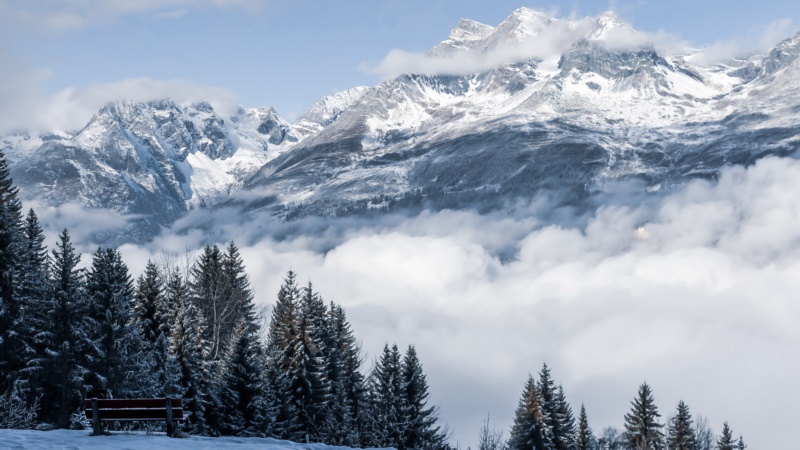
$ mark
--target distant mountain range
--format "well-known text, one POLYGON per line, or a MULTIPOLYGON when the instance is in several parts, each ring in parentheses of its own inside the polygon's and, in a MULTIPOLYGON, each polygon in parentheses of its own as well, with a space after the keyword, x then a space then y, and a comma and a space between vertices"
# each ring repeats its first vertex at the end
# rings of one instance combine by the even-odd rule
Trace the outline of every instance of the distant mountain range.
POLYGON ((121 240, 144 241, 194 208, 236 205, 248 211, 265 209, 284 220, 306 215, 337 215, 410 206, 462 208, 496 204, 520 196, 528 198, 546 190, 560 192, 563 202, 579 202, 611 180, 638 179, 648 190, 658 190, 694 177, 713 177, 726 165, 750 164, 767 155, 790 156, 800 147, 800 33, 769 52, 712 66, 693 64, 698 55, 663 56, 648 43, 620 45, 620 39, 635 42, 639 34, 610 12, 590 20, 563 21, 523 7, 495 28, 465 19, 427 55, 431 58, 489 58, 506 48, 519 52, 553 40, 553 30, 562 30, 560 52, 501 64, 480 73, 445 75, 404 74, 373 87, 357 87, 323 99, 291 124, 271 109, 242 109, 224 118, 206 103, 184 105, 168 100, 144 103, 114 102, 101 109, 80 132, 44 135, 17 134, 0 137, 0 144, 12 164, 12 174, 24 195, 55 204, 70 202, 111 209, 134 219, 121 240))

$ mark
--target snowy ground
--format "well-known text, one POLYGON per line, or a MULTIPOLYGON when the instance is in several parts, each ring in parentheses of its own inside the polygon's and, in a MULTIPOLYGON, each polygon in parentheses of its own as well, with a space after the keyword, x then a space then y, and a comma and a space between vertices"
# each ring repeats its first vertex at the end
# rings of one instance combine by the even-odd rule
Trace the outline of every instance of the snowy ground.
POLYGON ((192 436, 182 439, 172 439, 162 434, 147 435, 143 433, 117 433, 107 436, 90 436, 91 431, 57 430, 44 432, 25 430, 0 430, 0 449, 68 449, 72 450, 87 449, 126 449, 135 450, 144 449, 148 450, 213 449, 233 448, 238 449, 313 450, 350 450, 346 447, 338 447, 319 444, 303 444, 266 438, 237 438, 233 437, 215 438, 192 436))

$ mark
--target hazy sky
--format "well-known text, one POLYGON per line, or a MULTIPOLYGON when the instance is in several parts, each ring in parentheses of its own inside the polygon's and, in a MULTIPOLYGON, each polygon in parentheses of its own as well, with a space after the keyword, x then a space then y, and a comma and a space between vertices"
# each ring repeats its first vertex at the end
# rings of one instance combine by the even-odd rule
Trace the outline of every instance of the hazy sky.
POLYGON ((69 88, 88 88, 97 84, 107 85, 130 79, 183 80, 232 92, 244 106, 273 106, 289 119, 303 112, 321 96, 358 85, 379 83, 380 77, 358 68, 379 63, 392 49, 422 52, 444 39, 462 16, 495 26, 520 5, 552 12, 560 17, 584 17, 612 9, 638 29, 650 32, 663 31, 699 47, 717 44, 745 49, 763 46, 764 36, 771 44, 800 30, 800 3, 795 0, 750 0, 598 1, 541 1, 537 2, 450 0, 359 1, 307 0, 0 0, 0 58, 6 61, 0 71, 0 81, 20 79, 32 84, 31 93, 55 94, 69 88))

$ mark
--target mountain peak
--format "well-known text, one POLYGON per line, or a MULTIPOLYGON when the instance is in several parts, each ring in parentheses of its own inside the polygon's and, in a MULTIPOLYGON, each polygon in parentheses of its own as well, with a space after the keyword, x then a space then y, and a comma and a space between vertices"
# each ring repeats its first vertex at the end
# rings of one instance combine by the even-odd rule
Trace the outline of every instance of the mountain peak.
POLYGON ((788 66, 793 62, 800 58, 800 32, 794 36, 783 41, 776 46, 767 56, 764 61, 763 69, 765 74, 772 74, 788 66))
POLYGON ((447 56, 456 51, 463 50, 470 50, 489 36, 494 31, 494 27, 472 20, 462 18, 457 26, 450 33, 448 38, 430 50, 429 53, 434 56, 447 56))
POLYGON ((629 33, 636 33, 635 30, 625 23, 617 14, 612 11, 607 11, 596 18, 594 26, 588 34, 586 39, 593 40, 605 40, 612 30, 616 30, 624 27, 629 33))
POLYGON ((530 38, 538 35, 548 26, 558 20, 542 12, 523 7, 516 10, 499 25, 486 40, 485 48, 489 49, 510 43, 513 44, 525 41, 530 38))

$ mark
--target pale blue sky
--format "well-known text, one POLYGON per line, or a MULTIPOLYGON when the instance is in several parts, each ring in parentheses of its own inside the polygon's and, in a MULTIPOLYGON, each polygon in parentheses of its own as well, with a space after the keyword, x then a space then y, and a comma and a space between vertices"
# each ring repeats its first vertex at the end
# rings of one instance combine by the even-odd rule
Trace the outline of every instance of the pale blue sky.
POLYGON ((358 69, 361 63, 377 63, 392 49, 424 51, 444 39, 462 16, 495 26, 520 5, 555 12, 560 16, 588 16, 612 9, 638 29, 651 32, 662 30, 698 46, 734 39, 743 47, 757 45, 761 36, 775 21, 790 20, 791 25, 782 24, 787 37, 800 29, 800 3, 796 0, 734 0, 610 1, 605 0, 545 1, 406 0, 400 1, 260 0, 79 0, 0 0, 0 23, 3 27, 1 56, 19 56, 10 63, 31 70, 47 69, 42 88, 47 93, 140 77, 168 80, 177 78, 233 91, 244 106, 274 106, 281 114, 292 117, 302 112, 321 96, 361 84, 375 85, 381 78, 358 69))

